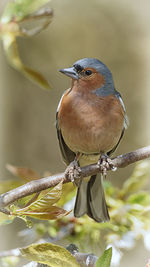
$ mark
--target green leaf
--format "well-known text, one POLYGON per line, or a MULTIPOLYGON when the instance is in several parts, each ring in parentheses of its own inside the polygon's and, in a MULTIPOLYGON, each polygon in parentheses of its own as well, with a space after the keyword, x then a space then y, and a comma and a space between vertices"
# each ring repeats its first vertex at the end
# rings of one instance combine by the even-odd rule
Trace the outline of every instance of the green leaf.
POLYGON ((102 256, 97 260, 96 265, 95 267, 110 267, 111 260, 112 256, 112 248, 108 248, 110 249, 105 250, 102 256))
POLYGON ((75 258, 71 255, 71 253, 64 248, 57 245, 52 244, 48 243, 45 243, 41 244, 34 244, 20 250, 23 256, 27 257, 30 260, 38 262, 43 264, 47 264, 49 266, 54 267, 58 267, 62 266, 67 267, 78 267, 80 266, 77 262, 75 258))
POLYGON ((132 194, 128 199, 128 202, 132 204, 139 204, 143 206, 149 206, 150 204, 150 196, 149 192, 140 192, 136 194, 132 194))
POLYGON ((47 228, 45 224, 43 223, 36 223, 38 224, 34 224, 34 228, 35 228, 37 234, 41 236, 42 236, 47 232, 47 228))
POLYGON ((1 18, 1 22, 3 23, 7 23, 11 21, 15 18, 15 22, 21 21, 23 18, 35 12, 39 9, 44 5, 49 2, 51 1, 49 0, 15 0, 17 1, 8 3, 5 9, 1 18))

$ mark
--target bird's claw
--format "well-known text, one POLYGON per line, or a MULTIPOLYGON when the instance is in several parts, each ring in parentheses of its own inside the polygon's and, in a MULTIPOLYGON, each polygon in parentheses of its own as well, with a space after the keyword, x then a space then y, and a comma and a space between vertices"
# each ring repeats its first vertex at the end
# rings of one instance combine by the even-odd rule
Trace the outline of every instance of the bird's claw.
POLYGON ((73 160, 75 161, 72 161, 66 169, 65 172, 65 176, 66 178, 70 178, 71 181, 77 185, 78 185, 80 177, 81 177, 81 169, 78 164, 77 160, 73 160))
POLYGON ((118 168, 114 166, 111 159, 105 154, 104 154, 102 155, 101 155, 100 159, 99 159, 97 164, 103 175, 106 177, 107 173, 107 170, 110 169, 113 171, 116 171, 117 169, 118 168))

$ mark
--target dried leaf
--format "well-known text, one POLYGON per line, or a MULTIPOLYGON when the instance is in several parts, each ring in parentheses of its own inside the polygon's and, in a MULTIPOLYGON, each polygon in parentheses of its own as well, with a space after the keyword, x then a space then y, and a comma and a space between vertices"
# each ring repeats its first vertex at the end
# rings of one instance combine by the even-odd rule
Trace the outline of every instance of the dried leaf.
POLYGON ((8 171, 9 169, 10 173, 12 173, 14 175, 26 180, 29 181, 37 179, 40 179, 40 175, 38 173, 31 169, 22 167, 18 167, 13 165, 7 164, 6 167, 8 171))
POLYGON ((102 256, 98 259, 96 263, 96 267, 110 267, 111 260, 112 256, 112 248, 108 248, 110 249, 105 250, 102 256))
POLYGON ((49 266, 54 267, 58 267, 62 266, 67 267, 79 267, 79 265, 76 260, 71 254, 71 253, 64 248, 57 245, 52 244, 48 243, 44 243, 42 244, 34 244, 25 248, 21 249, 21 252, 23 256, 28 258, 30 260, 38 262, 43 264, 47 264, 49 266))

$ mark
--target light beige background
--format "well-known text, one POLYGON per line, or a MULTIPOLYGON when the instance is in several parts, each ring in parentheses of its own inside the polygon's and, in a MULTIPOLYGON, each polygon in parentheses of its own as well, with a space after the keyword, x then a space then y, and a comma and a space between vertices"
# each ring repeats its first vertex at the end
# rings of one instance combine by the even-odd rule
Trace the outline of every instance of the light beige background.
MULTIPOLYGON (((53 0, 50 4, 54 11, 53 23, 42 33, 34 37, 27 39, 18 39, 19 48, 23 61, 29 66, 41 71, 47 78, 51 84, 53 89, 49 92, 44 91, 26 79, 19 73, 12 69, 8 64, 3 52, 2 45, 0 48, 0 127, 0 179, 9 179, 11 176, 5 168, 5 164, 8 163, 20 166, 27 166, 36 170, 42 175, 45 170, 55 173, 64 170, 64 166, 61 160, 56 136, 55 125, 55 113, 60 97, 64 90, 69 87, 70 81, 58 72, 59 68, 71 66, 75 60, 85 57, 96 57, 103 61, 112 71, 117 91, 121 93, 125 103, 130 122, 130 126, 123 139, 116 154, 124 153, 149 144, 149 134, 150 130, 149 123, 150 108, 149 104, 150 94, 150 15, 149 17, 150 3, 148 0, 138 1, 134 0, 130 1, 108 0, 75 0, 53 0)), ((13 248, 21 245, 21 241, 16 235, 15 231, 24 228, 24 224, 16 220, 15 223, 9 226, 1 227, 0 234, 1 238, 0 247, 1 250, 13 248)), ((121 263, 121 267, 130 266, 140 267, 145 266, 150 253, 144 249, 141 240, 134 251, 126 252, 121 263)), ((109 179, 115 184, 120 186, 123 182, 131 173, 133 167, 129 167, 114 174, 109 175, 109 179)), ((0 5, 1 13, 6 1, 1 0, 0 5)))

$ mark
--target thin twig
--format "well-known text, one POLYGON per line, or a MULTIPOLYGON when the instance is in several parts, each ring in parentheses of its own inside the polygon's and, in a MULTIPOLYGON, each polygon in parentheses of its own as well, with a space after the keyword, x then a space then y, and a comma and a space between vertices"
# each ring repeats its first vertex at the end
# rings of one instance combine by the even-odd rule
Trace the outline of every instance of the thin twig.
MULTIPOLYGON (((66 177, 65 178, 65 173, 59 173, 61 174, 57 174, 50 176, 46 177, 26 183, 26 184, 0 195, 0 209, 7 206, 17 200, 21 198, 32 194, 55 186, 63 180, 63 183, 66 183, 71 182, 70 178, 66 177)), ((118 156, 113 159, 112 158, 112 163, 115 167, 119 168, 123 168, 131 164, 144 159, 149 158, 150 158, 150 146, 148 146, 123 155, 118 156)), ((81 168, 81 176, 82 178, 99 173, 101 171, 97 164, 93 164, 81 168)), ((112 168, 108 167, 107 171, 112 170, 110 169, 112 168)))

